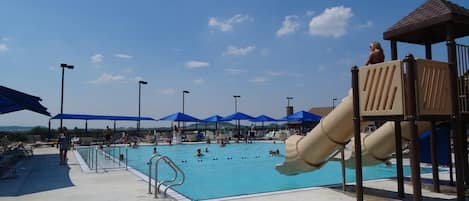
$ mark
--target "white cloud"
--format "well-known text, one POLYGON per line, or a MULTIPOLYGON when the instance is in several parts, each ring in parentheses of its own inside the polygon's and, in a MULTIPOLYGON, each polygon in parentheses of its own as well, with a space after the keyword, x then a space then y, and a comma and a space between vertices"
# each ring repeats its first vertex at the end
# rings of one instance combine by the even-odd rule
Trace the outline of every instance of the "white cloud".
POLYGON ((266 48, 263 48, 260 52, 261 56, 268 56, 270 54, 270 50, 266 48))
POLYGON ((266 73, 271 76, 281 76, 286 74, 286 72, 280 71, 267 71, 266 73))
POLYGON ((264 77, 258 76, 259 77, 255 77, 248 81, 255 83, 265 83, 270 80, 268 80, 268 79, 264 77))
POLYGON ((343 6, 337 6, 339 7, 326 8, 323 13, 313 18, 312 19, 309 24, 309 33, 312 35, 338 38, 346 34, 347 29, 349 20, 353 15, 351 8, 346 8, 343 6))
POLYGON ((366 22, 367 23, 357 25, 356 28, 361 29, 368 28, 373 26, 373 22, 370 20, 366 22))
POLYGON ((197 85, 204 84, 205 83, 205 79, 201 78, 196 78, 198 79, 195 79, 194 78, 193 83, 197 85))
POLYGON ((118 53, 120 54, 114 54, 114 57, 122 59, 129 59, 133 58, 133 56, 126 54, 118 53))
POLYGON ((102 61, 104 57, 103 55, 98 53, 98 54, 93 55, 91 58, 91 62, 94 63, 98 63, 102 62, 102 61))
POLYGON ((95 84, 107 83, 119 81, 123 81, 125 80, 125 76, 119 75, 113 75, 109 73, 103 73, 102 75, 95 80, 90 81, 90 83, 95 84))
POLYGON ((136 76, 132 78, 130 78, 130 81, 135 82, 141 81, 142 80, 146 80, 142 77, 140 76, 136 76))
POLYGON ((210 17, 209 20, 208 24, 210 27, 214 27, 219 29, 224 32, 226 32, 232 30, 234 24, 238 24, 244 22, 244 21, 252 19, 252 18, 247 15, 244 15, 238 14, 226 20, 224 20, 214 17, 210 17))
POLYGON ((185 63, 185 66, 190 69, 199 68, 211 66, 210 65, 208 62, 200 61, 189 61, 185 63))
POLYGON ((176 92, 176 90, 172 88, 168 88, 166 89, 161 89, 157 90, 157 93, 165 95, 175 94, 176 92))
POLYGON ((2 41, 9 41, 11 39, 8 37, 2 37, 2 41))
POLYGON ((306 12, 306 16, 312 16, 317 12, 310 10, 309 10, 306 12))
POLYGON ((183 52, 184 50, 185 49, 177 48, 171 48, 171 51, 176 52, 183 52))
POLYGON ((280 37, 286 35, 295 33, 298 29, 299 29, 300 25, 298 21, 298 16, 286 16, 282 24, 282 26, 276 33, 277 36, 280 37))
POLYGON ((0 44, 0 54, 7 52, 9 49, 7 45, 5 44, 0 44))
POLYGON ((232 68, 229 68, 224 70, 227 75, 238 75, 242 73, 247 72, 245 70, 232 68))
POLYGON ((226 51, 225 54, 229 55, 240 56, 244 56, 255 50, 255 46, 248 46, 244 48, 240 47, 240 48, 235 47, 237 46, 228 46, 226 51))

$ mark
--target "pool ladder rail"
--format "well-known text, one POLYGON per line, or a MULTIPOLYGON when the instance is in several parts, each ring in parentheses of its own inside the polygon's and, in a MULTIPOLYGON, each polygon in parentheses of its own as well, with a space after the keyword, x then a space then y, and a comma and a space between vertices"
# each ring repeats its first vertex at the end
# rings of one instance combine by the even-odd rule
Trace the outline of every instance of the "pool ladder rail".
POLYGON ((154 198, 158 198, 158 193, 162 191, 158 191, 162 185, 167 185, 163 192, 163 196, 167 198, 167 190, 171 187, 178 186, 182 185, 185 181, 185 175, 183 171, 167 156, 159 154, 160 153, 154 153, 150 158, 147 164, 148 164, 149 168, 148 175, 149 176, 148 183, 148 193, 152 195, 151 188, 151 180, 152 161, 154 158, 158 158, 155 161, 155 175, 154 179, 155 183, 154 188, 154 198), (174 172, 174 176, 170 179, 162 181, 158 184, 158 164, 160 160, 164 161, 173 171, 174 172), (179 182, 176 182, 178 179, 179 174, 182 177, 179 182))

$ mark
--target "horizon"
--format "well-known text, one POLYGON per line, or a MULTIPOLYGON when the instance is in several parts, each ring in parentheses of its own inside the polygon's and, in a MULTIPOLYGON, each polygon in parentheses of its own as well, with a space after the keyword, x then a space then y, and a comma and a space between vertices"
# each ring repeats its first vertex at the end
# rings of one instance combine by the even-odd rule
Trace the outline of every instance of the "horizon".
MULTIPOLYGON (((252 116, 265 115, 281 119, 286 113, 287 97, 294 97, 290 102, 295 112, 316 107, 330 107, 333 103, 332 99, 337 98, 336 106, 348 93, 351 81, 350 67, 363 65, 368 54, 370 42, 377 41, 382 44, 387 61, 391 60, 389 42, 382 39, 383 32, 425 2, 421 0, 413 1, 399 0, 390 2, 337 0, 333 1, 298 1, 294 3, 276 0, 223 2, 203 1, 143 1, 136 3, 129 1, 54 1, 46 3, 33 1, 21 2, 0 2, 3 11, 0 16, 4 28, 0 32, 0 62, 2 86, 43 98, 41 102, 53 116, 60 113, 61 83, 61 63, 75 65, 75 69, 65 69, 64 88, 64 113, 138 116, 138 81, 143 80, 149 83, 141 86, 141 115, 157 119, 182 110, 183 95, 185 112, 200 119, 215 115, 227 116, 237 110, 252 116), (236 107, 233 95, 239 95, 236 107)), ((49 118, 28 110, 0 115, 0 126, 47 126, 49 118)), ((419 58, 425 58, 425 47, 399 43, 398 58, 402 59, 408 52, 419 58)), ((447 60, 444 42, 432 46, 434 60, 447 60)), ((113 121, 88 121, 88 128, 102 128, 113 125, 113 121)), ((141 122, 142 128, 162 127, 172 122, 141 122)), ((64 126, 84 128, 84 121, 64 120, 64 126)), ((135 122, 118 122, 116 127, 137 127, 135 122)), ((469 9, 468 0, 452 0, 459 5, 469 9)), ((469 44, 469 37, 457 39, 457 43, 469 44)), ((57 128, 60 121, 52 121, 51 128, 57 128)))

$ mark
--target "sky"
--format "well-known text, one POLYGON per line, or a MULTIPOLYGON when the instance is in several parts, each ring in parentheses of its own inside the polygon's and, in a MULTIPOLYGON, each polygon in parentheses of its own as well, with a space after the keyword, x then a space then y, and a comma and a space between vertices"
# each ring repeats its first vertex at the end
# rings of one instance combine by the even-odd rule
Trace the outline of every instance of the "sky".
MULTIPOLYGON (((426 1, 422 0, 403 0, 385 1, 367 0, 289 1, 271 0, 201 1, 161 0, 124 1, 116 0, 61 0, 25 1, 0 1, 0 85, 43 98, 42 103, 52 115, 60 114, 61 82, 61 62, 75 66, 73 70, 65 69, 64 113, 138 116, 139 80, 148 81, 147 85, 141 85, 141 115, 157 119, 182 110, 183 89, 189 91, 184 97, 185 113, 202 119, 215 114, 225 116, 235 112, 233 95, 239 95, 237 109, 254 117, 263 114, 278 118, 285 116, 288 97, 294 97, 290 102, 295 111, 308 110, 312 107, 332 106, 332 98, 341 99, 347 95, 351 81, 350 68, 355 65, 360 66, 365 63, 371 41, 379 41, 383 45, 386 61, 390 60, 389 41, 383 40, 383 32, 426 1)), ((22 111, 0 115, 0 126, 48 126, 48 117, 28 111, 22 111)), ((409 52, 420 58, 425 57, 424 47, 398 43, 399 59, 409 52)), ((433 59, 445 61, 447 57, 444 44, 437 44, 433 46, 433 59)), ((169 126, 169 122, 142 122, 142 127, 169 126)), ((63 121, 66 127, 84 127, 84 121, 63 121)), ((89 122, 89 127, 103 128, 113 122, 89 122)), ((453 0, 457 4, 469 8, 468 0, 453 0)), ((469 45, 468 37, 456 40, 459 44, 469 45)), ((117 126, 136 126, 133 122, 120 122, 117 126)), ((52 127, 58 127, 59 121, 52 121, 52 127)))

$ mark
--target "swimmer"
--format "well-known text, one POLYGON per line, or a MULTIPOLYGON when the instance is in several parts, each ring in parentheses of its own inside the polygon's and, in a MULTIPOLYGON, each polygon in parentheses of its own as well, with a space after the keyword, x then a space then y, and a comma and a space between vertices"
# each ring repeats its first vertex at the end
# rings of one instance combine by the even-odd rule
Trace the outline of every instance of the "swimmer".
POLYGON ((201 154, 201 149, 200 148, 196 150, 196 156, 199 157, 203 156, 202 152, 201 154))
POLYGON ((208 147, 205 147, 204 150, 204 152, 209 152, 208 147))
POLYGON ((153 149, 153 154, 156 154, 157 152, 157 148, 155 146, 153 149))

